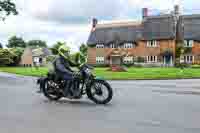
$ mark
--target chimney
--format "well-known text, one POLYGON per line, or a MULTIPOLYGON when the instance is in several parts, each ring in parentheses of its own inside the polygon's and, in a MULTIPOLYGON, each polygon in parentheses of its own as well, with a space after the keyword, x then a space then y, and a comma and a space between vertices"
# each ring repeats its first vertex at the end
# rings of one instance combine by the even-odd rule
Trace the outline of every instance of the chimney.
POLYGON ((93 18, 92 21, 92 28, 95 28, 98 23, 98 20, 95 18, 93 18))
POLYGON ((175 5, 174 8, 174 12, 177 17, 180 13, 180 10, 179 5, 175 5))
POLYGON ((142 15, 143 19, 146 17, 148 17, 148 8, 143 8, 142 11, 142 15))

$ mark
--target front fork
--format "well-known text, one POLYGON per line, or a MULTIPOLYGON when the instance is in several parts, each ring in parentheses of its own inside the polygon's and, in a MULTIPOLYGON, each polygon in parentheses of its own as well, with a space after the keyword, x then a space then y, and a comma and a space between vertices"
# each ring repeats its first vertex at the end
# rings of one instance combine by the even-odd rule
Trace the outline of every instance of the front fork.
MULTIPOLYGON (((92 88, 93 83, 97 80, 103 80, 104 82, 104 79, 99 77, 93 77, 86 85, 86 92, 87 90, 90 91, 89 89, 93 89, 92 88)), ((102 86, 96 86, 96 84, 94 88, 95 90, 94 94, 95 93, 98 95, 102 95, 103 93, 101 87, 102 86)))

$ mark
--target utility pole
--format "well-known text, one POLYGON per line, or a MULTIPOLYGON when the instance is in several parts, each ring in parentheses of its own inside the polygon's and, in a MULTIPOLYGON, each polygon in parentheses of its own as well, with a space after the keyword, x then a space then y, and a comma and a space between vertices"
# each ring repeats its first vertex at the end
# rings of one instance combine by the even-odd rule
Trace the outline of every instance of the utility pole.
POLYGON ((182 46, 183 47, 184 38, 182 34, 184 31, 184 26, 181 20, 180 13, 180 7, 179 5, 175 5, 174 7, 174 11, 173 13, 174 17, 175 29, 175 49, 176 49, 175 53, 175 57, 176 61, 175 63, 183 64, 184 62, 184 57, 182 56, 184 53, 182 46))

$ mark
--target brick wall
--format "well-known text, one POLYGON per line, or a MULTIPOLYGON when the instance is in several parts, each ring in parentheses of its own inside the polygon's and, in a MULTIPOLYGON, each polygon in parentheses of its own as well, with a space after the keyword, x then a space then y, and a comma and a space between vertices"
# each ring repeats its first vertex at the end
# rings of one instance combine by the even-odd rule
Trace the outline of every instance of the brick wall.
POLYGON ((136 53, 133 55, 138 56, 158 56, 158 60, 161 62, 162 62, 162 58, 161 54, 167 49, 171 49, 173 51, 174 55, 173 59, 174 58, 175 60, 175 40, 160 40, 158 41, 157 42, 157 47, 147 47, 147 41, 140 41, 138 42, 138 46, 134 49, 130 50, 133 52, 131 53, 136 53))
MULTIPOLYGON (((126 50, 134 56, 139 56, 143 57, 150 56, 158 56, 159 61, 162 61, 162 59, 160 55, 162 53, 167 49, 169 48, 173 51, 174 55, 174 60, 175 58, 175 40, 159 40, 161 41, 157 41, 157 47, 147 47, 147 41, 139 41, 137 46, 134 48, 130 48, 126 50)), ((96 56, 102 56, 106 57, 109 52, 110 51, 113 49, 109 48, 97 48, 93 47, 95 48, 88 48, 88 63, 91 64, 96 64, 96 56)), ((110 63, 107 61, 106 59, 106 63, 110 63)))
POLYGON ((21 56, 21 60, 20 65, 25 65, 23 64, 28 65, 33 65, 32 52, 30 48, 26 48, 24 51, 23 55, 21 56))
POLYGON ((200 64, 200 42, 194 41, 194 43, 192 49, 192 54, 190 54, 194 56, 194 63, 196 64, 200 64))
POLYGON ((88 53, 87 62, 88 64, 92 64, 92 65, 96 64, 96 48, 93 48, 89 47, 88 49, 88 53))

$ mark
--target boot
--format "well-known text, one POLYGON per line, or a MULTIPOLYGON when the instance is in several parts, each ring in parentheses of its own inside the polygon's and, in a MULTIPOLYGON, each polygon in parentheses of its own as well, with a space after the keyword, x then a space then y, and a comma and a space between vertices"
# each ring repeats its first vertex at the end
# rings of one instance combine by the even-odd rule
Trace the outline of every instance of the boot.
POLYGON ((73 94, 71 90, 72 86, 72 82, 71 81, 67 81, 67 82, 64 89, 64 96, 70 99, 73 99, 74 95, 73 97, 73 94))
POLYGON ((74 98, 76 99, 80 99, 82 95, 81 92, 80 88, 79 87, 79 82, 78 81, 74 81, 74 82, 73 86, 74 84, 73 89, 74 98))

